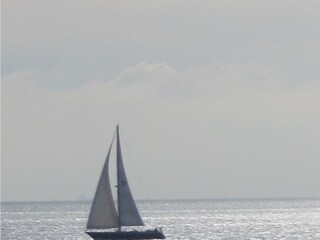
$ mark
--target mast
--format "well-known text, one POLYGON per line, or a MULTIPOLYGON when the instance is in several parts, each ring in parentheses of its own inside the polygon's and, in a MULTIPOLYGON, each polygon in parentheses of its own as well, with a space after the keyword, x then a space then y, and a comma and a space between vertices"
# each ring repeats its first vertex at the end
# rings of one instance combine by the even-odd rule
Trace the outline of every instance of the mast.
POLYGON ((121 151, 119 135, 119 126, 118 124, 116 128, 117 138, 117 199, 118 217, 118 228, 120 232, 121 230, 121 216, 120 218, 121 212, 120 195, 120 173, 119 160, 121 157, 121 151))

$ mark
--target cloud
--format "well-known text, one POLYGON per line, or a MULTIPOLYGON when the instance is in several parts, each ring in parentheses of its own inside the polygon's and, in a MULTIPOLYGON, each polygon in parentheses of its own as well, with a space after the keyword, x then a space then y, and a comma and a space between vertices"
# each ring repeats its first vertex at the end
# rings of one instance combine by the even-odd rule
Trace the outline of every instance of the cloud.
POLYGON ((77 88, 65 90, 52 90, 39 85, 40 75, 32 69, 13 73, 3 78, 2 156, 2 196, 4 200, 68 200, 92 195, 115 125, 120 122, 126 166, 131 184, 138 198, 253 197, 293 197, 319 196, 319 150, 317 143, 320 132, 319 123, 320 79, 292 85, 287 76, 280 69, 256 64, 237 64, 223 65, 216 63, 181 71, 165 63, 150 64, 140 63, 124 69, 116 78, 107 81, 92 80, 77 88), (143 184, 148 196, 139 185, 143 184))
POLYGON ((165 62, 177 69, 184 70, 203 66, 216 62, 224 65, 255 64, 281 68, 287 75, 291 74, 290 78, 292 82, 314 81, 319 74, 320 51, 318 42, 320 37, 319 1, 304 2, 296 1, 270 1, 266 2, 246 1, 229 2, 221 1, 205 1, 201 3, 193 1, 154 1, 151 5, 148 0, 132 4, 129 0, 120 3, 113 1, 96 1, 88 3, 87 1, 60 1, 48 2, 33 0, 28 2, 18 1, 3 1, 3 65, 2 70, 5 75, 19 71, 23 68, 36 68, 43 76, 39 79, 40 84, 50 88, 61 89, 78 87, 93 79, 113 79, 129 66, 142 62, 156 63, 165 62))

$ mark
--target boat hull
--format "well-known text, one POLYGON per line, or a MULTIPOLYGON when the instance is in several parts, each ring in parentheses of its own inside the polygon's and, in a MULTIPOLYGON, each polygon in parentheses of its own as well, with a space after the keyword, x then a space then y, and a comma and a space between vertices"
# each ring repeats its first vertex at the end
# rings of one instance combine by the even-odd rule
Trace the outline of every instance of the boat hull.
POLYGON ((139 231, 126 231, 106 232, 86 232, 89 236, 96 240, 103 240, 122 239, 132 239, 130 240, 139 239, 165 239, 165 238, 164 234, 160 231, 156 229, 155 230, 139 231))

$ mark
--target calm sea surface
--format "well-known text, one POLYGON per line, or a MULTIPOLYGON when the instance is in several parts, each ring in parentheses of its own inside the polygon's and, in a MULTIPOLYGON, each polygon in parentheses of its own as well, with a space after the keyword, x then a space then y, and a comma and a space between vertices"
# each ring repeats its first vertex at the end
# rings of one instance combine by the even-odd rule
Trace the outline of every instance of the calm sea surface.
MULTIPOLYGON (((137 202, 145 223, 149 226, 162 226, 167 239, 235 239, 239 240, 246 239, 299 239, 303 240, 314 239, 320 239, 320 200, 217 200, 195 201, 159 201, 137 202)), ((22 239, 26 240, 49 239, 92 239, 84 233, 88 213, 90 206, 90 202, 33 202, 31 203, 2 203, 1 239, 22 239)))

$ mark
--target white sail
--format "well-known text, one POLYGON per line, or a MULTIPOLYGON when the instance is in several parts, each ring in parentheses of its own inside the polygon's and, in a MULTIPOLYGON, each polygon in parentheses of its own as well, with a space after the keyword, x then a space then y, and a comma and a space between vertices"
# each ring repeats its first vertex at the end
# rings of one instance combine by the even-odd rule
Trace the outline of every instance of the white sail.
POLYGON ((118 218, 115 206, 113 199, 110 185, 109 172, 109 162, 110 154, 114 138, 110 146, 103 168, 93 201, 90 213, 87 224, 87 229, 100 229, 113 228, 118 227, 118 218))
POLYGON ((118 202, 119 226, 143 226, 144 224, 139 213, 137 208, 130 190, 126 175, 122 159, 121 146, 120 147, 119 129, 117 125, 117 167, 118 189, 118 202))

